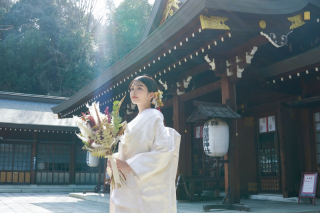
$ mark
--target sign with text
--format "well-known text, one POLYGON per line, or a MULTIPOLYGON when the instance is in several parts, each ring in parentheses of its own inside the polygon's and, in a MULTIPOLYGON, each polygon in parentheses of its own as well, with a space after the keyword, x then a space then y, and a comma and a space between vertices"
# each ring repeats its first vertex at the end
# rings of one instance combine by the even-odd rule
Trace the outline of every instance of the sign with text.
POLYGON ((315 192, 316 176, 316 174, 306 174, 304 175, 302 191, 301 193, 312 194, 316 193, 315 192))
POLYGON ((318 177, 318 173, 316 172, 306 172, 302 173, 300 188, 299 196, 298 201, 298 205, 300 201, 300 197, 306 197, 312 199, 313 199, 313 205, 315 205, 316 191, 317 181, 318 177))

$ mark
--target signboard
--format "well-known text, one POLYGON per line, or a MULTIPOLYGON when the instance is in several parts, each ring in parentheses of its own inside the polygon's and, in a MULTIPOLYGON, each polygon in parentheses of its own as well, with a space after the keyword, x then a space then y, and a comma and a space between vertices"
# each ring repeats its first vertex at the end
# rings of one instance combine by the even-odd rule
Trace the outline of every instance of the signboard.
POLYGON ((245 117, 245 126, 254 126, 254 117, 245 117))
POLYGON ((202 138, 202 133, 203 127, 201 126, 196 126, 195 129, 195 137, 196 139, 201 138, 202 138))
POLYGON ((259 119, 259 125, 260 133, 270 132, 274 132, 276 129, 276 127, 275 116, 271 116, 267 117, 264 117, 259 119))
POLYGON ((298 205, 300 201, 300 197, 314 198, 313 199, 313 205, 315 205, 316 193, 316 188, 317 184, 318 174, 317 172, 306 172, 302 173, 300 188, 299 196, 298 201, 298 205))

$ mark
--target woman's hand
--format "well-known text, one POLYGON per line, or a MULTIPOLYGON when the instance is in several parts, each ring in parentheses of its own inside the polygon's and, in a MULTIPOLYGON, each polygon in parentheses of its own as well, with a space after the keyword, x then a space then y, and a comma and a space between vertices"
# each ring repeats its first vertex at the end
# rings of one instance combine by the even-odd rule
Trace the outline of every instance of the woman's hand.
POLYGON ((107 167, 111 169, 112 170, 111 164, 109 158, 107 162, 107 167))
MULTIPOLYGON (((117 159, 115 159, 116 161, 117 166, 118 170, 131 170, 131 167, 124 161, 117 159)), ((110 162, 108 159, 107 165, 112 171, 112 167, 110 162)))

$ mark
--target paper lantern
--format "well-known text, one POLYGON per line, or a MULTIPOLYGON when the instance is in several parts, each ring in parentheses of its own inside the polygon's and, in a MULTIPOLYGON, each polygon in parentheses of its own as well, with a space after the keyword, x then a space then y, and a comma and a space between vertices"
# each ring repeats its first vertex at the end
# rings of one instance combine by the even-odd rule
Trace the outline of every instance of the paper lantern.
POLYGON ((215 118, 208 121, 204 124, 203 131, 203 142, 204 152, 209 156, 223 156, 228 153, 229 143, 229 127, 227 123, 221 119, 217 118, 215 118))
POLYGON ((87 165, 90 167, 97 167, 99 164, 99 158, 97 157, 92 156, 92 155, 88 150, 87 152, 87 159, 86 157, 87 165))

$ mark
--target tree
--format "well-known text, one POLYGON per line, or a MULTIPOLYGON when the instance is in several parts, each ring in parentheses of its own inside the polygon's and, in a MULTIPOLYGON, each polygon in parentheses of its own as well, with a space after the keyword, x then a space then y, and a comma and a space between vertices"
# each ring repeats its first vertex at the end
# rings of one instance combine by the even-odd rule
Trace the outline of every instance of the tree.
MULTIPOLYGON (((12 1, 10 0, 0 0, 0 22, 4 17, 5 15, 9 10, 12 4, 12 1)), ((1 31, 12 29, 13 26, 9 25, 0 25, 0 33, 1 35, 1 31)), ((0 38, 1 40, 1 36, 0 38)))
POLYGON ((110 57, 110 65, 112 65, 122 58, 138 45, 140 42, 148 21, 152 7, 147 0, 124 0, 117 9, 113 7, 112 2, 108 1, 108 10, 107 19, 105 28, 108 33, 105 37, 106 47, 108 50, 108 54, 110 57))
POLYGON ((71 96, 93 80, 115 63, 139 44, 140 40, 148 19, 151 7, 146 0, 126 0, 116 9, 112 0, 106 0, 108 7, 105 21, 94 17, 93 12, 97 0, 20 0, 5 10, 6 12, 1 16, 0 25, 12 25, 13 29, 0 32, 0 90, 26 93, 43 94, 62 96, 71 96))
POLYGON ((89 14, 76 4, 84 2, 82 1, 76 2, 64 0, 21 0, 13 5, 10 12, 6 14, 3 22, 14 26, 14 30, 7 32, 3 35, 3 40, 0 44, 0 74, 5 77, 0 80, 0 90, 66 96, 70 96, 87 84, 93 79, 94 63, 91 61, 93 53, 93 42, 91 34, 92 19, 92 9, 89 14))

